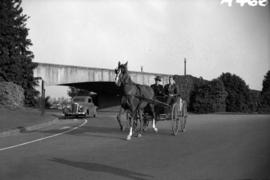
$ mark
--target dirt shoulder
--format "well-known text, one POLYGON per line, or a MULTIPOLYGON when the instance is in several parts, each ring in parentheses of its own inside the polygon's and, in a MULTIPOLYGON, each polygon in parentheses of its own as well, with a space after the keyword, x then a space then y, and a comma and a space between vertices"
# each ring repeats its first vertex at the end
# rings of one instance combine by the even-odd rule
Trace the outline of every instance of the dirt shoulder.
POLYGON ((12 110, 1 108, 0 109, 0 132, 7 131, 7 130, 16 129, 20 127, 32 126, 33 125, 47 122, 56 119, 62 113, 55 111, 47 111, 42 117, 39 109, 27 108, 22 109, 12 110))

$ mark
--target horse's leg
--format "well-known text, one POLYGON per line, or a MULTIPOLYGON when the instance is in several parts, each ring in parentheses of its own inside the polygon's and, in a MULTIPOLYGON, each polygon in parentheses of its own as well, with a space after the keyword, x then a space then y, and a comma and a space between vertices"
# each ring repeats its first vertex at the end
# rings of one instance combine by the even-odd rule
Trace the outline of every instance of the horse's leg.
POLYGON ((156 126, 156 115, 154 107, 154 105, 152 104, 150 105, 153 116, 152 126, 155 132, 158 132, 158 128, 156 126))
POLYGON ((136 111, 136 113, 133 119, 133 129, 134 133, 137 131, 138 127, 138 111, 136 111))
POLYGON ((147 131, 148 126, 149 122, 147 119, 143 118, 143 131, 147 131))
POLYGON ((139 110, 137 111, 139 111, 140 125, 140 129, 138 135, 138 137, 141 137, 142 136, 143 122, 143 118, 142 120, 143 116, 142 118, 143 110, 141 109, 139 110))
MULTIPOLYGON (((149 109, 150 105, 148 104, 142 111, 142 116, 143 120, 142 123, 143 121, 143 131, 147 131, 147 130, 149 123, 149 119, 147 119, 147 118, 143 116, 143 114, 145 114, 147 110, 147 107, 149 109)), ((149 110, 148 111, 149 114, 149 110)))
POLYGON ((126 139, 128 140, 132 140, 131 139, 133 133, 134 119, 136 115, 136 111, 132 111, 134 112, 129 112, 131 113, 131 117, 129 119, 129 133, 126 139))
POLYGON ((123 131, 124 131, 124 128, 121 122, 121 116, 125 111, 121 106, 120 109, 117 115, 117 120, 120 127, 120 130, 123 131))

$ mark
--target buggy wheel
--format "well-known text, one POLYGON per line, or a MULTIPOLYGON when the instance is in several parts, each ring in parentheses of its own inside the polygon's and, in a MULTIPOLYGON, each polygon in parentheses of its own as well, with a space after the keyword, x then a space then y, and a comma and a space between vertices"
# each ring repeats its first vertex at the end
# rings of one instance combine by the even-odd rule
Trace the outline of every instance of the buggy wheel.
POLYGON ((185 131, 187 120, 188 115, 187 110, 187 106, 185 101, 184 100, 181 111, 180 112, 180 118, 181 128, 181 132, 185 132, 185 131))
POLYGON ((172 131, 173 135, 177 135, 177 134, 179 130, 180 114, 179 106, 176 102, 175 104, 173 104, 171 115, 172 131))
POLYGON ((180 118, 181 128, 181 132, 185 132, 185 128, 187 119, 187 116, 181 116, 180 118))

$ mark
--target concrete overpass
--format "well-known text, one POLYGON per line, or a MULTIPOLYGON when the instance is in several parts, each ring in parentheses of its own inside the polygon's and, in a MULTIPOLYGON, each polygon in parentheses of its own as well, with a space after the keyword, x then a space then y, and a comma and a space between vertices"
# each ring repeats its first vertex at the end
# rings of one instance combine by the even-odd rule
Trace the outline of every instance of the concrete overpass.
MULTIPOLYGON (((104 101, 111 99, 112 103, 116 101, 111 98, 116 98, 118 103, 121 93, 120 89, 115 85, 114 80, 115 76, 114 69, 94 68, 90 67, 86 67, 66 65, 54 64, 42 63, 38 63, 38 67, 34 69, 34 77, 41 77, 45 82, 45 86, 52 86, 59 85, 70 86, 78 88, 96 92, 99 97, 99 104, 104 104, 104 101)), ((167 83, 169 75, 167 74, 153 73, 141 72, 129 71, 132 80, 136 83, 141 84, 150 85, 154 83, 154 77, 157 75, 161 76, 163 85, 167 83)))
MULTIPOLYGON (((34 69, 34 77, 42 77, 45 82, 45 86, 55 85, 70 84, 82 82, 114 82, 115 74, 113 69, 96 68, 88 67, 76 66, 66 65, 54 64, 42 63, 38 63, 37 69, 34 69)), ((169 74, 151 73, 143 72, 129 71, 132 80, 136 83, 149 85, 154 83, 154 77, 157 75, 161 76, 163 83, 167 83, 169 74)))

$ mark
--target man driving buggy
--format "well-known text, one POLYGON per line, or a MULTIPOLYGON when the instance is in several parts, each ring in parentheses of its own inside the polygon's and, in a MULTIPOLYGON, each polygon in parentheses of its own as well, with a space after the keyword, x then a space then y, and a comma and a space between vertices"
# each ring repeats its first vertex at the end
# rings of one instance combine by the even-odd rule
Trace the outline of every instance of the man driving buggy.
MULTIPOLYGON (((163 102, 164 100, 164 89, 163 85, 159 84, 161 83, 161 78, 160 76, 156 76, 155 79, 155 84, 152 84, 151 87, 153 89, 154 93, 154 98, 159 101, 163 102)), ((162 107, 161 107, 157 105, 156 104, 155 109, 156 115, 159 116, 159 114, 163 112, 165 110, 162 110, 162 107)))
POLYGON ((160 84, 161 80, 161 77, 160 76, 156 76, 155 79, 155 84, 152 84, 151 87, 154 91, 154 95, 156 98, 159 97, 163 97, 164 95, 164 89, 162 85, 160 84))

